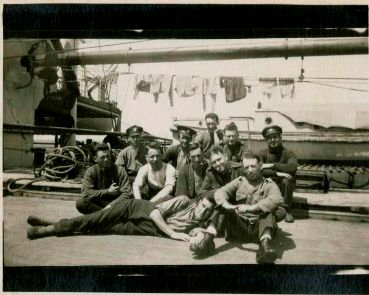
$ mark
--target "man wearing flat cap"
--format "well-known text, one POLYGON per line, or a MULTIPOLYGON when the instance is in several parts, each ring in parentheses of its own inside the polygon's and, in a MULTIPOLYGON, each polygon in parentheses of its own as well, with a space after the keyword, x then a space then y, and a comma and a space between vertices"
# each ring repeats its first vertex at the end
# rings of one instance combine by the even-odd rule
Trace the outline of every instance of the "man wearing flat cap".
POLYGON ((282 128, 276 125, 270 126, 263 129, 262 134, 268 144, 268 148, 259 152, 259 155, 263 163, 262 168, 262 172, 263 176, 272 178, 278 185, 281 191, 287 211, 285 219, 286 222, 294 222, 294 218, 291 213, 292 198, 295 185, 295 181, 294 177, 297 170, 297 157, 293 152, 282 146, 282 128))
POLYGON ((190 145, 193 137, 196 133, 196 131, 192 129, 185 126, 177 126, 179 144, 171 146, 163 153, 162 159, 165 163, 169 163, 176 169, 177 173, 185 165, 190 163, 190 145))
POLYGON ((123 149, 119 154, 117 158, 115 163, 116 165, 124 167, 126 170, 130 180, 131 185, 136 177, 138 171, 141 167, 147 163, 146 158, 146 149, 142 143, 141 137, 143 130, 141 126, 134 125, 126 129, 126 133, 128 136, 129 146, 123 149))

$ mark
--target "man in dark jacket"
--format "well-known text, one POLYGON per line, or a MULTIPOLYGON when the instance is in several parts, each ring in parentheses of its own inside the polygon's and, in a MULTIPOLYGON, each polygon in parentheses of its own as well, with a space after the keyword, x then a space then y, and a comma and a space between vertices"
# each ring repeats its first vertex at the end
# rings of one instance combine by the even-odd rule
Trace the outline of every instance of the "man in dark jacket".
POLYGON ((177 128, 178 132, 178 136, 179 144, 171 146, 163 153, 162 160, 166 163, 170 163, 176 170, 178 175, 179 170, 185 165, 190 163, 190 145, 193 137, 196 133, 196 131, 190 128, 183 126, 178 126, 177 128))
POLYGON ((199 143, 203 151, 204 155, 208 158, 209 156, 208 154, 212 146, 217 145, 218 145, 223 138, 223 134, 222 130, 218 129, 217 128, 219 124, 219 118, 217 114, 213 113, 208 113, 205 117, 205 122, 207 127, 207 131, 204 132, 199 134, 195 140, 195 142, 199 143))
POLYGON ((295 181, 294 177, 297 170, 297 157, 293 152, 283 147, 282 142, 282 131, 281 127, 274 125, 263 129, 262 134, 268 144, 268 148, 260 151, 259 155, 263 163, 262 168, 262 172, 263 176, 272 178, 276 182, 280 189, 287 209, 287 214, 285 218, 285 222, 294 222, 294 218, 291 212, 291 208, 294 188, 295 186, 295 181))
POLYGON ((242 166, 242 156, 244 152, 248 151, 248 149, 245 145, 244 143, 239 140, 239 134, 237 126, 234 122, 232 122, 224 127, 224 138, 219 144, 224 154, 228 161, 232 162, 232 164, 242 166))
POLYGON ((96 152, 96 164, 86 170, 82 183, 82 197, 76 201, 76 207, 79 212, 83 214, 88 214, 102 209, 113 204, 123 198, 133 198, 132 189, 126 171, 124 168, 111 163, 111 153, 109 147, 105 144, 97 145, 96 152))
POLYGON ((213 195, 216 190, 230 182, 239 176, 240 170, 238 166, 234 167, 226 158, 219 146, 213 146, 209 152, 209 160, 211 167, 207 172, 201 187, 198 193, 200 197, 207 195, 213 195))
POLYGON ((194 142, 190 147, 190 152, 191 163, 184 166, 180 169, 176 185, 176 196, 186 195, 190 198, 195 198, 198 192, 202 185, 208 166, 207 162, 204 160, 203 153, 199 144, 194 142))

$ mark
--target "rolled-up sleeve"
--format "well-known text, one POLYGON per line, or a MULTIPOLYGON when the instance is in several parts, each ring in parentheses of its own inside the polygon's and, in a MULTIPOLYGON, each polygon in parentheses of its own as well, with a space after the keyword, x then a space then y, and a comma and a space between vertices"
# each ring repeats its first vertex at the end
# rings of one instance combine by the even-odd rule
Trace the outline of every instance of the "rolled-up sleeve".
POLYGON ((226 201, 235 196, 236 193, 238 189, 242 182, 242 178, 240 177, 239 177, 221 188, 215 191, 214 195, 214 199, 217 205, 221 205, 222 204, 226 201))
POLYGON ((185 207, 191 202, 189 198, 185 196, 179 196, 164 202, 157 205, 156 205, 155 209, 158 209, 161 214, 164 218, 171 215, 176 212, 180 211, 181 209, 185 207))
POLYGON ((170 185, 174 187, 176 182, 176 171, 174 167, 172 165, 168 164, 167 163, 166 172, 165 170, 166 178, 164 187, 170 185))
POLYGON ((126 158, 125 160, 126 156, 125 149, 121 150, 115 162, 116 165, 124 167, 126 163, 126 158))
POLYGON ((265 185, 264 196, 264 198, 257 203, 258 207, 264 212, 272 212, 276 210, 284 201, 284 200, 278 187, 274 182, 270 182, 265 185))
POLYGON ((148 164, 145 165, 139 169, 136 177, 134 181, 133 186, 137 186, 138 188, 142 188, 146 183, 147 178, 148 174, 148 164))

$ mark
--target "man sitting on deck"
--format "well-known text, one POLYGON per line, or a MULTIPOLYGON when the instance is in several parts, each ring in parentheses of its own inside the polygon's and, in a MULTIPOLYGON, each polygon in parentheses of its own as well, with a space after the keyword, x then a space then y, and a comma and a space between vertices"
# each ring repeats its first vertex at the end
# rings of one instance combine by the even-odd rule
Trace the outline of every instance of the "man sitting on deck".
POLYGON ((270 242, 274 235, 277 227, 276 223, 282 220, 286 214, 286 210, 281 205, 283 201, 279 188, 271 179, 264 178, 261 174, 261 162, 259 156, 247 153, 243 157, 243 167, 245 175, 238 178, 216 191, 214 197, 215 201, 218 206, 212 217, 212 221, 203 237, 193 243, 190 249, 194 251, 197 255, 208 254, 215 251, 213 239, 218 233, 217 228, 220 227, 216 224, 221 220, 225 228, 225 239, 230 242, 258 242, 260 246, 256 254, 256 261, 259 263, 268 263, 273 262, 276 258, 276 252, 270 246, 270 242))
POLYGON ((237 125, 233 122, 232 122, 224 127, 224 138, 219 144, 220 147, 227 160, 234 164, 238 164, 242 167, 242 156, 244 152, 248 150, 244 143, 242 143, 239 139, 239 133, 237 125))
POLYGON ((226 158, 219 146, 213 146, 209 152, 209 160, 211 167, 207 172, 199 192, 198 191, 199 196, 209 195, 213 195, 216 190, 230 182, 239 176, 240 170, 241 167, 234 167, 226 158))
POLYGON ((111 162, 111 153, 107 144, 99 144, 96 149, 96 164, 86 170, 82 183, 82 197, 76 201, 76 207, 79 212, 83 214, 88 214, 102 209, 113 204, 123 198, 132 198, 132 189, 125 169, 112 163, 111 162))
POLYGON ((178 126, 177 128, 179 132, 178 139, 180 143, 176 145, 170 146, 163 154, 162 158, 164 162, 169 163, 175 168, 178 173, 181 168, 185 165, 190 163, 190 146, 193 136, 197 133, 193 129, 183 126, 178 126))
POLYGON ((197 143, 191 144, 189 153, 191 159, 191 163, 185 165, 180 169, 176 185, 176 196, 180 196, 184 195, 190 198, 196 198, 198 192, 202 185, 208 166, 207 162, 204 160, 203 153, 199 144, 197 143))
POLYGON ((173 198, 173 191, 176 179, 175 172, 175 168, 171 165, 163 162, 161 158, 162 154, 161 148, 159 144, 153 142, 148 145, 146 159, 148 163, 139 169, 137 176, 133 184, 133 191, 135 199, 144 199, 149 200, 152 202, 162 202, 171 198, 173 198))
POLYGON ((189 232, 194 229, 194 233, 211 214, 215 203, 212 199, 204 198, 199 200, 191 199, 185 196, 180 196, 164 202, 160 204, 155 204, 146 200, 132 199, 123 199, 118 203, 108 209, 70 219, 52 220, 48 220, 33 216, 29 216, 27 222, 32 226, 27 232, 27 237, 32 240, 49 236, 69 236, 77 233, 86 234, 105 234, 128 235, 140 235, 159 236, 164 234, 172 239, 184 241, 190 241, 189 232))
POLYGON ((223 138, 223 134, 222 130, 218 129, 217 128, 219 124, 219 118, 217 114, 213 113, 208 113, 205 117, 205 122, 207 127, 207 131, 200 133, 195 140, 195 142, 199 143, 204 153, 205 157, 209 158, 209 152, 212 146, 219 144, 219 143, 223 138))
POLYGON ((125 168, 129 177, 131 185, 133 183, 138 171, 141 167, 147 163, 146 158, 146 149, 142 142, 141 135, 143 131, 142 127, 135 125, 127 128, 126 133, 128 137, 129 146, 125 148, 121 151, 117 157, 115 164, 121 166, 125 168))
POLYGON ((291 223, 294 222, 294 218, 291 212, 293 193, 295 185, 295 181, 294 176, 297 170, 297 157, 293 152, 283 147, 282 142, 282 130, 279 126, 275 125, 263 129, 262 134, 268 144, 268 148, 260 151, 259 155, 264 165, 261 167, 263 176, 272 178, 277 184, 282 193, 287 210, 287 214, 284 221, 291 223))

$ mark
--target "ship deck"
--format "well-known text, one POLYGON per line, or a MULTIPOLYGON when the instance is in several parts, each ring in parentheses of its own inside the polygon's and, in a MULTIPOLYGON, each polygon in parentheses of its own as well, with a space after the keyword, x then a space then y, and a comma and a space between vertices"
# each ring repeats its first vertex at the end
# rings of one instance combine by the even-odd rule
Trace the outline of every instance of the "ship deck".
MULTIPOLYGON (((51 218, 67 218, 74 217, 79 215, 72 200, 62 200, 8 196, 3 199, 4 211, 4 266, 91 266, 114 265, 182 265, 255 264, 255 252, 257 248, 257 244, 230 244, 222 238, 216 238, 216 254, 203 260, 196 260, 192 256, 187 243, 164 238, 141 236, 117 236, 113 235, 95 236, 49 237, 32 241, 27 239, 26 234, 28 226, 26 220, 28 215, 38 215, 51 218)), ((297 219, 292 225, 281 221, 276 238, 272 243, 279 254, 275 264, 324 265, 369 265, 369 224, 366 222, 308 219, 297 219)))

